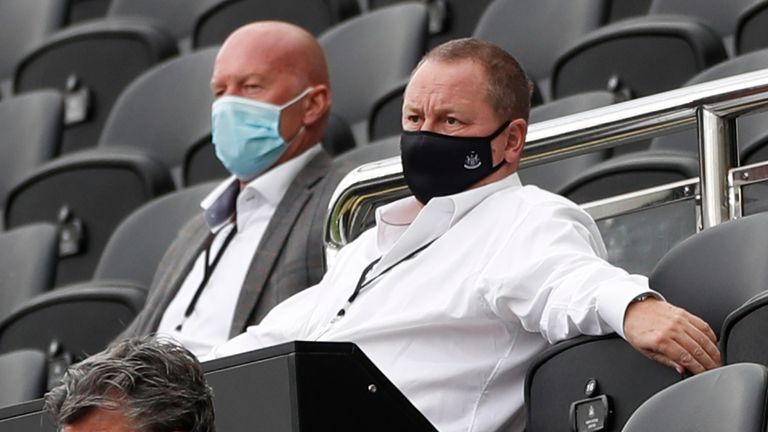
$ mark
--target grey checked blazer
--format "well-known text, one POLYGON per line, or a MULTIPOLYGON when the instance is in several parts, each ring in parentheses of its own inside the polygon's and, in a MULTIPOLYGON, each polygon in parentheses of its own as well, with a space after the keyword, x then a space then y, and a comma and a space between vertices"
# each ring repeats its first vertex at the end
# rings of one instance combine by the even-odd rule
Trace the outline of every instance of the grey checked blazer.
MULTIPOLYGON (((324 151, 312 159, 292 182, 279 204, 259 244, 252 260, 238 299, 230 329, 230 338, 244 332, 247 326, 257 324, 272 307, 294 294, 319 282, 323 275, 323 227, 331 195, 343 176, 359 164, 353 161, 332 163, 330 156, 324 151)), ((159 264, 144 308, 120 337, 125 337, 149 334, 156 330, 168 305, 175 296, 198 256, 213 238, 201 214, 195 217, 183 227, 159 264)))

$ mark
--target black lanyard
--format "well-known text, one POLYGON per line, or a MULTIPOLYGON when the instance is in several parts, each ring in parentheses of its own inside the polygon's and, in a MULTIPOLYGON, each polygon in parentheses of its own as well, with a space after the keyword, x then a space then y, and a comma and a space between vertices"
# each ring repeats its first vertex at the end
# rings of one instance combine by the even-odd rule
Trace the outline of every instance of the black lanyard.
POLYGON ((212 274, 219 262, 224 252, 234 237, 237 231, 236 225, 234 225, 228 234, 221 246, 218 250, 212 262, 210 260, 210 251, 213 242, 211 241, 205 249, 204 268, 204 275, 195 293, 186 309, 181 323, 176 327, 176 331, 181 331, 184 323, 191 315, 194 311, 197 303, 212 274))
POLYGON ((380 262, 382 258, 380 257, 371 262, 363 271, 352 294, 348 299, 344 306, 338 311, 335 319, 339 319, 344 316, 351 305, 357 297, 363 288, 369 285, 397 266, 406 261, 411 259, 431 245, 436 240, 433 240, 418 248, 406 256, 385 269, 370 280, 366 280, 366 278, 375 265, 380 262))

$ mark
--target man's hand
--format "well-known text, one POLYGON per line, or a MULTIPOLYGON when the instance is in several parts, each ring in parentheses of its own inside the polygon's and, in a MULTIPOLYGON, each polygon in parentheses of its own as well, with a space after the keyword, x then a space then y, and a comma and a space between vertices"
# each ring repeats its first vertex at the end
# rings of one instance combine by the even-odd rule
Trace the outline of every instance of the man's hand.
POLYGON ((694 373, 699 373, 720 366, 721 360, 715 334, 708 324, 698 317, 670 304, 655 298, 649 298, 643 301, 631 303, 626 310, 624 322, 625 337, 634 348, 653 360, 674 368, 682 375, 686 369, 694 373))

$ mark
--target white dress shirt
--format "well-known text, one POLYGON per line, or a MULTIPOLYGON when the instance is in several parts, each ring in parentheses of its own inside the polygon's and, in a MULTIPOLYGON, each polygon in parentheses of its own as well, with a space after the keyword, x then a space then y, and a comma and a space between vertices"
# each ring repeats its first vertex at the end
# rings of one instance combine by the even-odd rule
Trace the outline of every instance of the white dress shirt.
POLYGON ((455 195, 432 199, 423 209, 412 196, 378 209, 376 225, 340 251, 337 262, 318 285, 298 294, 275 307, 261 323, 213 351, 211 356, 220 357, 293 340, 354 341, 409 399, 441 431, 494 431, 505 425, 520 431, 524 426, 523 393, 525 373, 531 359, 551 343, 581 334, 623 333, 623 318, 627 305, 638 295, 650 292, 646 277, 630 274, 603 261, 606 252, 594 221, 571 201, 531 186, 522 187, 516 174, 500 181, 455 195), (402 262, 363 289, 342 318, 334 319, 354 289, 363 269, 376 258, 383 257, 366 279, 370 279, 432 240, 436 241, 411 259, 402 262))
POLYGON ((243 190, 239 192, 239 181, 233 177, 222 183, 200 203, 210 227, 216 235, 210 247, 209 263, 219 253, 225 239, 234 226, 231 202, 235 202, 237 232, 226 249, 222 253, 220 261, 213 271, 197 302, 193 313, 185 320, 184 313, 203 279, 205 264, 205 252, 201 253, 175 296, 164 313, 157 332, 174 338, 198 356, 206 355, 211 348, 228 340, 235 307, 245 278, 258 245, 278 205, 289 186, 301 169, 321 150, 318 144, 300 155, 270 170, 248 183, 243 190), (183 322, 181 330, 176 327, 183 322))

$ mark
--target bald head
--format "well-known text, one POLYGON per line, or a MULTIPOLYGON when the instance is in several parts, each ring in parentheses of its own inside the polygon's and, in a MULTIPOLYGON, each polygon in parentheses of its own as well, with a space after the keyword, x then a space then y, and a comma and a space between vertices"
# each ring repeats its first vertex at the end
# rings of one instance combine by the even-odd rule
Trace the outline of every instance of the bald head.
POLYGON ((283 109, 280 119, 280 135, 290 144, 278 164, 293 158, 321 140, 325 131, 331 100, 328 70, 323 50, 314 37, 302 28, 289 23, 274 21, 259 21, 240 27, 227 38, 217 54, 211 83, 211 87, 215 97, 225 96, 238 96, 282 106, 309 88, 309 93, 295 103, 283 109))
POLYGON ((297 26, 289 23, 276 21, 262 21, 249 24, 239 28, 226 39, 217 56, 217 64, 224 60, 230 61, 229 57, 239 58, 242 63, 258 61, 273 70, 294 75, 296 79, 300 80, 309 85, 315 85, 320 84, 329 85, 328 70, 323 50, 312 34, 297 26))

